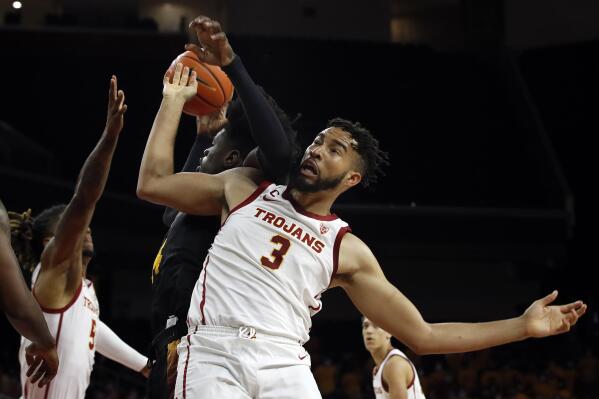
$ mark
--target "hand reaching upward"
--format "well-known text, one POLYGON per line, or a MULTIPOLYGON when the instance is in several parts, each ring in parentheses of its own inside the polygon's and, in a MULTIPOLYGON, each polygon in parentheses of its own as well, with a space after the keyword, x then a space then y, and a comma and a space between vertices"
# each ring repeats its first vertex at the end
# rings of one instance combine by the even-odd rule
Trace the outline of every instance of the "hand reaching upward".
POLYGON ((186 66, 184 67, 182 63, 177 63, 171 82, 168 72, 165 74, 163 82, 163 97, 171 99, 180 99, 185 102, 192 98, 197 92, 197 87, 196 72, 191 70, 186 66))
POLYGON ((198 57, 202 61, 212 65, 225 66, 231 63, 235 57, 233 50, 229 43, 225 33, 223 32, 219 23, 205 16, 199 16, 190 23, 189 27, 195 30, 199 42, 199 46, 194 44, 186 44, 186 50, 193 51, 198 57))
POLYGON ((123 128, 124 120, 124 114, 127 109, 127 105, 124 103, 125 99, 125 95, 123 91, 118 89, 116 76, 113 75, 110 80, 110 84, 108 100, 107 115, 106 125, 105 129, 107 133, 114 136, 118 136, 123 128))

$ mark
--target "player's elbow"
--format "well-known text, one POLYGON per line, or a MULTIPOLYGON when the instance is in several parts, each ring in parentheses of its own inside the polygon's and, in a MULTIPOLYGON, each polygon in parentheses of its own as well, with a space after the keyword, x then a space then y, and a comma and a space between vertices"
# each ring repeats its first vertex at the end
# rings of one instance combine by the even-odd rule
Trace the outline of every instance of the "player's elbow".
POLYGON ((432 329, 430 325, 426 323, 421 330, 410 339, 409 342, 404 342, 415 354, 420 355, 427 355, 431 354, 436 353, 433 347, 432 334, 432 329))
POLYGON ((155 199, 157 192, 157 185, 150 179, 140 177, 137 184, 136 191, 137 198, 148 201, 152 201, 155 199))

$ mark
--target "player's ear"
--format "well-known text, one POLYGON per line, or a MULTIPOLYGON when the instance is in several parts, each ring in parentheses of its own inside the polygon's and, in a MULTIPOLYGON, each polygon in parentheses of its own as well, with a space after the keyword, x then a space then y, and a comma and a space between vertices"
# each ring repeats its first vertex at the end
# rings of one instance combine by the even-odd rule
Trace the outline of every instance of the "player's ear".
POLYGON ((228 169, 235 167, 243 166, 242 165, 243 159, 242 159, 240 151, 236 149, 235 149, 228 151, 225 156, 224 163, 225 168, 228 169))
POLYGON ((360 183, 362 179, 362 175, 358 171, 352 170, 350 170, 346 175, 345 179, 345 183, 348 189, 360 183))

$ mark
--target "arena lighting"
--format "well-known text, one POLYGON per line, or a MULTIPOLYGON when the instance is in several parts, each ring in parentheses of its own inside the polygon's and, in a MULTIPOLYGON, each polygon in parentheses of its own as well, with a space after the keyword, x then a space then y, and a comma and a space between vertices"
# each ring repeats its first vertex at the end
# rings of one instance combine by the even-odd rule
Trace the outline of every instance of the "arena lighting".
POLYGON ((19 1, 15 1, 12 3, 12 7, 15 9, 21 9, 22 7, 22 3, 19 1))

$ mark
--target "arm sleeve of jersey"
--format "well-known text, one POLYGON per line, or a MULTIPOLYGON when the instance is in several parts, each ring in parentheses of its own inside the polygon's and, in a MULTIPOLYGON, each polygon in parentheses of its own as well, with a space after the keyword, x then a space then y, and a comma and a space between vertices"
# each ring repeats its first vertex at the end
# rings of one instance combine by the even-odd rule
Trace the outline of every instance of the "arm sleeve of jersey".
MULTIPOLYGON (((183 167, 182 172, 191 172, 195 171, 206 148, 210 146, 211 142, 210 138, 203 135, 196 135, 196 138, 193 144, 189 154, 183 167)), ((166 207, 163 216, 163 223, 166 227, 170 227, 176 216, 178 212, 176 209, 166 207)))
POLYGON ((231 80, 238 94, 249 122, 252 136, 259 148, 259 161, 267 176, 280 174, 282 170, 288 171, 293 153, 292 144, 286 134, 275 112, 247 72, 239 56, 236 56, 232 63, 222 68, 231 80))
POLYGON ((104 323, 99 319, 96 332, 96 349, 100 354, 135 371, 140 371, 147 365, 147 358, 138 352, 123 341, 104 323))

